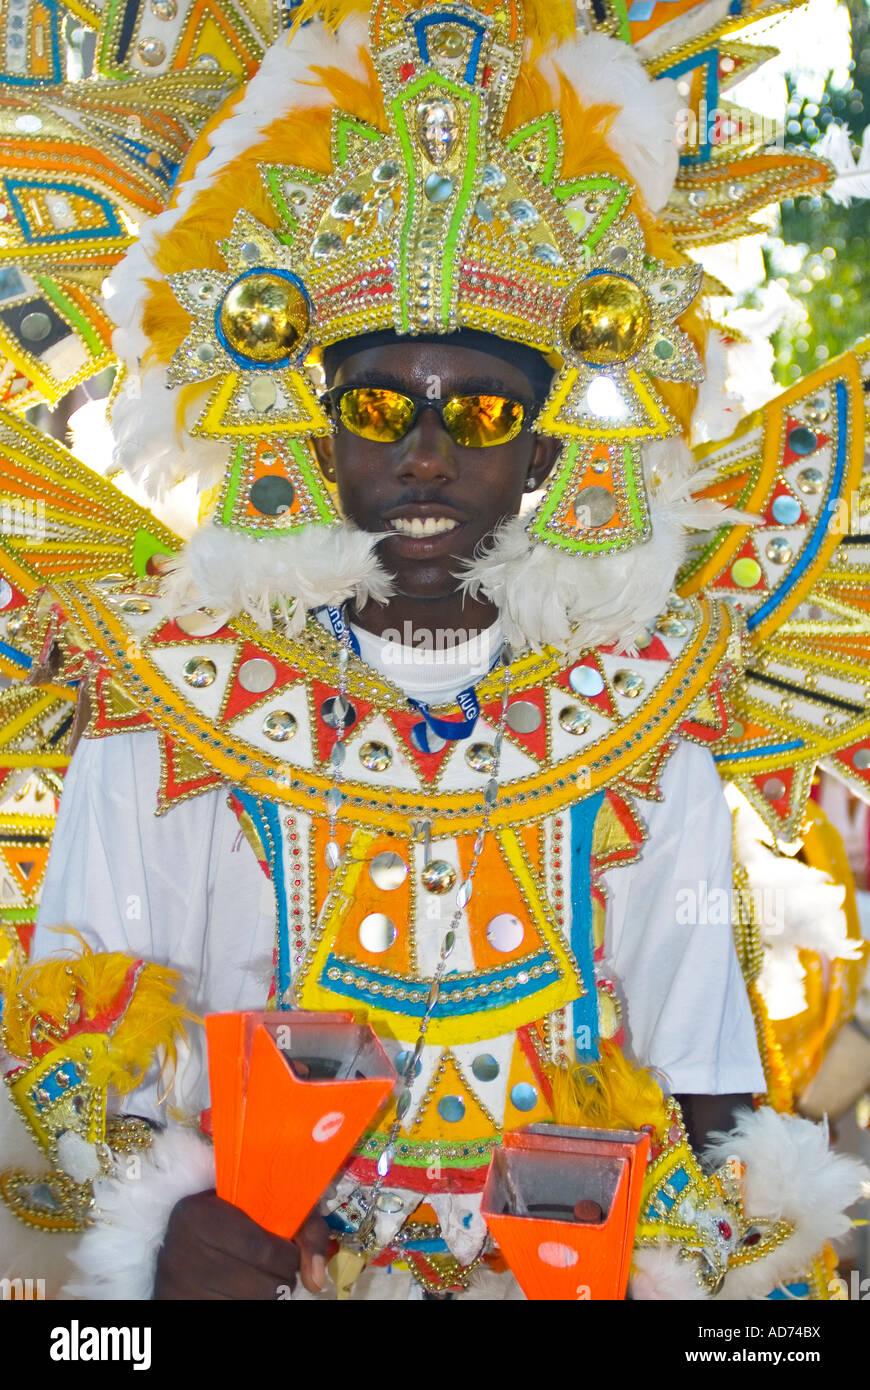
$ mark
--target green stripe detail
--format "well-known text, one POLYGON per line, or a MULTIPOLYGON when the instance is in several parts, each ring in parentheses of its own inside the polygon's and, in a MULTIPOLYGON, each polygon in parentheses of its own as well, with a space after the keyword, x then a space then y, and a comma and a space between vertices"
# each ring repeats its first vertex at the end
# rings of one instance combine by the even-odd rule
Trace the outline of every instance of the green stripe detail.
POLYGON ((145 578, 147 562, 155 555, 171 553, 166 544, 144 528, 140 528, 136 533, 133 543, 131 558, 136 574, 141 578, 145 578))
MULTIPOLYGON (((493 1150, 501 1145, 501 1136, 496 1134, 465 1144, 431 1140, 414 1140, 403 1137, 395 1142, 394 1166, 426 1169, 436 1164, 446 1168, 460 1168, 471 1169, 487 1166, 493 1150), (466 1154, 454 1152, 462 1149, 470 1151, 466 1154)), ((354 1151, 356 1156, 375 1162, 387 1146, 388 1136, 378 1133, 368 1135, 354 1151)))
MULTIPOLYGON (((267 191, 279 215, 291 233, 298 229, 299 217, 294 205, 288 202, 284 192, 284 181, 290 181, 315 188, 325 181, 325 176, 292 166, 278 166, 272 165, 263 168, 263 180, 267 191)), ((278 233, 280 239, 286 243, 291 242, 293 238, 285 233, 278 233)))
POLYGON ((596 224, 583 239, 586 246, 592 250, 624 209, 631 197, 631 190, 619 180, 608 176, 593 176, 557 185, 551 190, 554 198, 561 203, 579 194, 604 191, 612 193, 612 200, 596 224))
POLYGON ((632 42, 627 10, 625 0, 611 0, 612 9, 617 22, 617 32, 616 36, 621 40, 627 43, 632 42))
MULTIPOLYGON (((319 521, 324 524, 330 524, 335 521, 335 513, 319 473, 312 461, 310 451, 307 446, 292 438, 285 441, 297 465, 318 513, 319 521)), ((287 527, 286 531, 293 531, 293 527, 287 527)), ((310 517, 305 524, 311 524, 310 517)))
POLYGON ((407 204, 404 224, 399 235, 399 280, 400 332, 408 332, 410 323, 409 310, 408 242, 414 225, 417 195, 417 179, 413 148, 401 100, 397 98, 392 103, 393 117, 405 165, 406 175, 407 204))
POLYGON ((512 133, 505 144, 511 152, 519 152, 521 157, 522 147, 537 134, 542 132, 546 135, 548 150, 546 163, 539 176, 541 182, 548 187, 556 177, 559 152, 559 122, 555 113, 551 112, 512 133))
POLYGON ((627 548, 641 541, 646 519, 645 495, 641 492, 643 487, 639 452, 630 442, 623 446, 623 466, 630 521, 638 533, 615 537, 608 532, 600 538, 587 540, 578 536, 565 536, 555 529, 550 529, 550 523, 554 515, 562 508, 567 490, 571 486, 578 456, 583 446, 576 441, 569 444, 564 451, 559 471, 560 475, 529 528, 530 533, 555 546, 574 554, 603 554, 627 548))
POLYGON ((244 442, 238 442, 228 471, 221 516, 222 525, 233 525, 235 509, 241 484, 242 471, 245 463, 244 454, 244 442))
POLYGON ((348 136, 352 134, 365 141, 375 146, 381 143, 385 137, 383 133, 366 123, 342 114, 337 120, 334 133, 335 148, 339 164, 343 166, 347 163, 349 158, 348 145, 348 136))
POLYGON ((106 351, 106 345, 77 305, 68 298, 51 278, 44 276, 35 276, 36 280, 46 297, 67 321, 78 334, 92 356, 99 357, 106 351))

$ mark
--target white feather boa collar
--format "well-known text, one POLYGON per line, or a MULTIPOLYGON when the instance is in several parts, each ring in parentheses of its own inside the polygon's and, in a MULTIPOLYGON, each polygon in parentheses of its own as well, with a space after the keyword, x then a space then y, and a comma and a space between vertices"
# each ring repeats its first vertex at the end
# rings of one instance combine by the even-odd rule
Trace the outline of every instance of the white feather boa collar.
MULTIPOLYGON (((629 649, 663 609, 684 556, 688 529, 707 529, 739 517, 715 502, 696 500, 691 494, 709 483, 707 472, 692 472, 692 456, 680 440, 647 445, 645 460, 649 480, 652 535, 648 542, 611 556, 581 558, 531 541, 520 516, 503 524, 484 553, 463 566, 462 587, 473 596, 485 595, 498 607, 507 639, 517 652, 555 647, 570 657, 583 649, 613 645, 629 649)), ((172 567, 164 590, 176 615, 205 606, 227 617, 244 611, 263 627, 271 627, 275 608, 286 631, 295 636, 303 627, 307 610, 353 598, 358 608, 371 600, 384 603, 393 592, 391 578, 375 553, 380 537, 341 523, 330 527, 312 526, 296 533, 259 539, 211 524, 200 527, 172 567)))

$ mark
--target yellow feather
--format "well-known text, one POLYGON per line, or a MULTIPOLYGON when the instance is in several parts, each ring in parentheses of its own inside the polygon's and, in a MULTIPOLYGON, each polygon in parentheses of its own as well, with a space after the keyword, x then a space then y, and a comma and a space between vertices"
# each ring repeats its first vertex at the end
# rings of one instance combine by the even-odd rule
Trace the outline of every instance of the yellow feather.
POLYGON ((669 1121, 663 1093, 649 1072, 632 1064, 613 1041, 601 1041, 601 1060, 594 1064, 558 1067, 552 1072, 554 1118, 557 1124, 603 1129, 625 1129, 638 1130, 650 1124, 658 1136, 663 1133, 669 1121))
POLYGON ((1 980, 5 998, 3 1024, 0 1040, 11 1057, 27 1059, 32 1055, 31 1029, 38 1019, 44 1020, 59 1045, 72 1027, 85 1032, 89 1021, 109 1038, 107 1053, 93 1062, 88 1081, 98 1089, 108 1085, 124 1093, 137 1085, 159 1051, 174 1063, 177 1038, 185 1036, 184 1023, 196 1017, 174 1000, 180 974, 152 963, 141 963, 130 999, 124 1008, 121 994, 135 960, 120 953, 93 953, 81 937, 82 955, 70 959, 40 961, 27 967, 11 962, 1 980))
POLYGON ((295 12, 293 27, 294 31, 302 25, 318 18, 322 18, 329 28, 335 30, 349 17, 355 14, 369 15, 373 6, 367 0, 304 0, 295 12))

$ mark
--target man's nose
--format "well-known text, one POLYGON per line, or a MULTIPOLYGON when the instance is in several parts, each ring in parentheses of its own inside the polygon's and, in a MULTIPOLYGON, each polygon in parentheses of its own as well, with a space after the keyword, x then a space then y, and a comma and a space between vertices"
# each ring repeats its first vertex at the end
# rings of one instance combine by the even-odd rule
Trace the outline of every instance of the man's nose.
POLYGON ((423 405, 413 427, 398 445, 399 450, 397 472, 399 477, 428 481, 453 479, 457 476, 458 470, 455 454, 455 445, 444 427, 437 409, 423 405))

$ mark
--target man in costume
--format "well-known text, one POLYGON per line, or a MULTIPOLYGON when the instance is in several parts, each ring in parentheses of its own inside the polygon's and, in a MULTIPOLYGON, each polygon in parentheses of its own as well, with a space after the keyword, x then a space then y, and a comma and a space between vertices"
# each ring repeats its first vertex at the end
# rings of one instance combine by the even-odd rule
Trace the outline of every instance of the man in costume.
MULTIPOLYGON (((535 1122, 648 1131, 652 1146, 633 1253, 635 1297, 821 1296, 832 1272, 825 1242, 846 1230, 861 1171, 828 1152, 823 1130, 789 1114, 773 1031, 758 989, 761 923, 742 921, 735 953, 730 912, 677 913, 686 892, 731 901, 731 821, 710 750, 751 770, 741 783, 781 845, 796 839, 813 760, 837 752, 860 778, 866 675, 860 648, 836 650, 787 629, 815 583, 855 585, 861 560, 823 523, 861 473, 861 370, 848 356, 780 399, 698 469, 686 447, 705 343, 700 270, 678 250, 679 215, 662 215, 676 172, 672 97, 616 39, 577 33, 570 8, 502 2, 411 7, 379 0, 367 26, 351 4, 277 41, 228 117, 209 126, 212 154, 195 146, 174 203, 113 274, 114 347, 128 369, 113 411, 121 457, 154 488, 193 473, 210 489, 207 518, 184 548, 132 504, 115 504, 130 535, 120 575, 73 563, 30 601, 29 651, 49 692, 86 678, 81 741, 67 778, 30 962, 9 967, 3 1038, 10 1094, 52 1162, 51 1174, 6 1173, 3 1193, 25 1223, 69 1232, 92 1222, 74 1252, 73 1290, 112 1297, 268 1296, 300 1266, 306 1290, 322 1288, 328 1252, 341 1293, 512 1296, 481 1215, 482 1184, 503 1135, 535 1122), (255 1009, 351 1010, 374 1026, 401 1081, 292 1248, 215 1203, 206 1068, 202 1031, 172 999, 176 971, 193 1014, 255 1009), (818 693, 800 704, 801 745, 782 730, 810 670, 818 693), (745 670, 739 721, 727 703, 745 670)), ((6 581, 28 598, 40 556, 13 554, 6 581)), ((106 509, 106 485, 82 483, 81 519, 106 509)))

